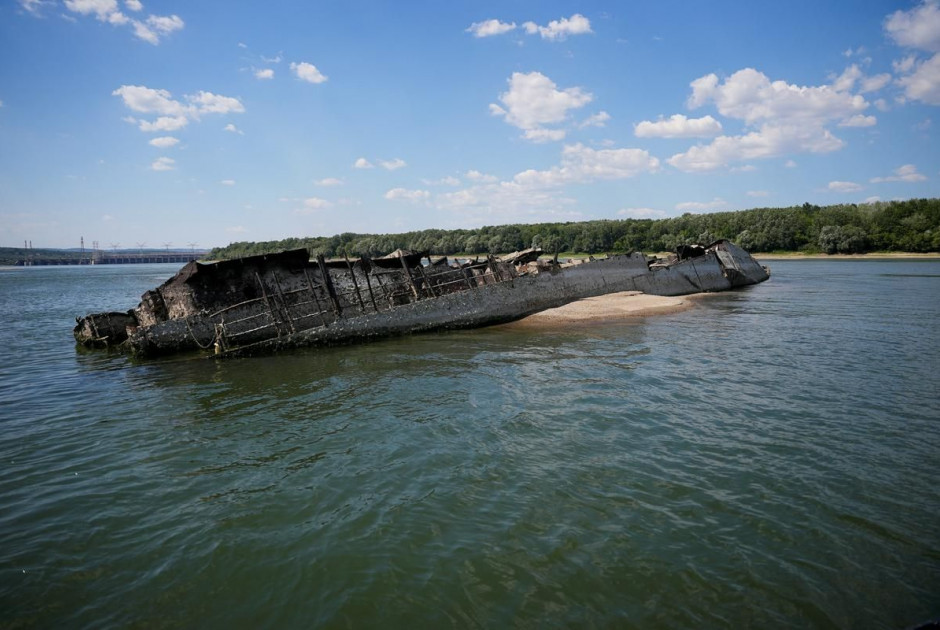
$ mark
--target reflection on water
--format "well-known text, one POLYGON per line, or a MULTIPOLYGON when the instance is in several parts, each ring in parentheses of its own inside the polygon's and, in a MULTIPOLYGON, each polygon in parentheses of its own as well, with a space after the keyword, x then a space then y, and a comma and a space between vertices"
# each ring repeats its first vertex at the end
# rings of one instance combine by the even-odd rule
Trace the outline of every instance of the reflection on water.
POLYGON ((370 344, 221 362, 189 357, 147 362, 73 347, 71 318, 84 312, 133 307, 141 293, 174 273, 172 266, 32 269, 0 274, 0 333, 8 358, 0 367, 1 546, 0 604, 10 625, 191 625, 193 619, 268 625, 547 625, 905 627, 937 614, 940 577, 940 477, 933 462, 940 439, 940 335, 934 322, 940 305, 940 262, 778 262, 771 282, 743 291, 703 297, 692 311, 581 329, 523 331, 498 328, 400 338, 370 344))

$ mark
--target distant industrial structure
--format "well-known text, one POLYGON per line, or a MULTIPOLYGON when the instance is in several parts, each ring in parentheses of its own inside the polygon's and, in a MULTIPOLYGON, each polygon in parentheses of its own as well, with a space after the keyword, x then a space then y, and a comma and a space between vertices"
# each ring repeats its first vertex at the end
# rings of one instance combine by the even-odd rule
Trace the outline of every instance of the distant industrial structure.
POLYGON ((58 250, 48 249, 34 250, 31 241, 24 241, 24 255, 15 261, 14 266, 84 265, 167 263, 186 263, 198 259, 206 254, 208 250, 196 249, 196 243, 189 243, 189 249, 170 249, 171 243, 164 243, 164 250, 155 249, 145 250, 146 243, 138 243, 135 250, 120 250, 120 243, 112 243, 110 251, 100 248, 98 241, 93 241, 90 249, 85 248, 84 238, 81 237, 79 250, 58 250))

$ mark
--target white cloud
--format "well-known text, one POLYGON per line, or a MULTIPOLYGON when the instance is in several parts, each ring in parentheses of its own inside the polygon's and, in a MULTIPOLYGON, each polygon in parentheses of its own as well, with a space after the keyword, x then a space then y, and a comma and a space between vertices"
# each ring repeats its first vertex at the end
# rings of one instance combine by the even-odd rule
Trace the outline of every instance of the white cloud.
POLYGON ((438 180, 431 180, 423 179, 422 182, 427 185, 432 186, 450 186, 455 187, 460 185, 462 181, 458 178, 453 176, 446 176, 438 180))
POLYGON ((176 131, 186 126, 189 121, 185 116, 169 117, 158 117, 154 122, 144 121, 139 121, 139 129, 144 132, 171 132, 176 131))
POLYGON ((136 12, 143 11, 143 6, 140 0, 125 0, 125 5, 127 9, 136 12))
POLYGON ((175 166, 175 160, 171 158, 167 157, 158 157, 151 165, 151 169, 155 171, 163 171, 174 170, 175 166))
POLYGON ((89 15, 94 14, 97 19, 106 22, 111 20, 110 16, 118 12, 119 14, 117 0, 65 0, 64 5, 70 11, 84 15, 89 15))
POLYGON ((403 159, 399 158, 392 159, 394 160, 380 161, 379 163, 384 169, 391 171, 398 170, 408 165, 403 159))
POLYGON ((154 113, 167 116, 176 116, 189 114, 188 108, 179 102, 172 99, 172 94, 168 90, 148 88, 144 86, 122 85, 121 87, 113 91, 112 95, 121 96, 126 106, 133 111, 144 113, 154 113))
POLYGON ((276 64, 282 62, 282 57, 279 53, 276 57, 269 58, 262 55, 261 60, 265 63, 272 63, 276 64))
POLYGON ((751 191, 747 191, 746 194, 747 196, 755 198, 760 198, 767 197, 771 194, 767 191, 763 190, 755 190, 751 191))
POLYGON ((877 124, 877 120, 875 116, 867 116, 860 114, 858 114, 842 121, 837 125, 840 127, 869 127, 877 124))
POLYGON ((640 207, 638 208, 624 208, 617 211, 617 215, 629 218, 640 219, 658 219, 665 218, 668 216, 666 212, 650 208, 640 207))
MULTIPOLYGON (((202 114, 227 113, 241 113, 245 111, 244 106, 237 98, 223 96, 204 91, 185 97, 189 104, 185 104, 172 98, 172 94, 167 90, 136 86, 124 85, 112 92, 112 95, 120 96, 126 107, 136 112, 160 115, 154 122, 139 121, 140 131, 151 132, 161 131, 172 132, 186 126, 191 119, 198 119, 202 114)), ((132 118, 131 122, 138 122, 132 118)))
POLYGON ((151 139, 148 144, 160 148, 169 148, 174 146, 178 144, 179 140, 177 138, 169 136, 164 136, 151 139))
POLYGON ((332 187, 339 186, 343 185, 343 180, 336 178, 326 178, 315 181, 315 185, 322 187, 332 187))
POLYGON ((536 128, 525 130, 523 136, 525 139, 536 143, 544 143, 554 141, 559 141, 564 139, 566 135, 565 130, 555 129, 536 128))
POLYGON ((792 153, 825 153, 841 149, 845 143, 834 136, 822 126, 793 124, 781 125, 767 123, 757 131, 740 136, 720 136, 708 145, 695 145, 684 153, 674 155, 666 161, 674 167, 685 172, 704 172, 728 166, 731 162, 763 158, 777 157, 792 153))
POLYGON ((874 203, 882 200, 879 196, 871 196, 866 198, 863 202, 864 203, 874 203))
POLYGON ((917 172, 916 166, 912 164, 907 164, 900 167, 894 171, 894 175, 883 177, 875 177, 870 180, 871 183, 898 182, 906 182, 913 183, 927 180, 926 176, 917 172))
POLYGON ((357 169, 369 169, 374 168, 374 165, 365 158, 360 156, 354 163, 353 167, 357 169))
MULTIPOLYGON (((692 93, 688 100, 688 107, 695 108, 713 102, 721 115, 742 120, 749 126, 761 125, 755 130, 740 136, 720 136, 708 145, 699 145, 669 159, 670 164, 683 171, 707 171, 727 166, 730 162, 760 158, 776 157, 790 153, 824 153, 841 149, 845 144, 825 128, 828 123, 838 120, 868 124, 869 118, 854 118, 869 106, 863 97, 825 85, 805 87, 788 84, 783 81, 771 81, 767 76, 750 67, 734 73, 723 82, 713 73, 690 82, 692 93)), ((858 79, 855 71, 841 78, 844 87, 858 79)))
POLYGON ((545 26, 540 26, 531 21, 523 23, 523 27, 528 34, 539 34, 542 39, 546 39, 552 41, 561 41, 565 39, 570 35, 576 35, 592 33, 591 27, 589 19, 580 14, 575 14, 568 18, 562 18, 550 22, 545 26))
POLYGON ((722 115, 743 120, 750 125, 763 120, 795 120, 820 123, 830 120, 846 118, 864 110, 869 105, 863 97, 836 90, 829 86, 795 86, 782 81, 772 81, 765 75, 750 67, 736 72, 721 83, 713 73, 700 78, 690 84, 693 90, 688 102, 689 107, 693 109, 712 101, 722 115))
POLYGON ((490 19, 480 22, 473 23, 466 31, 472 33, 474 37, 479 38, 500 35, 515 29, 517 24, 513 23, 505 23, 501 22, 497 19, 490 19))
POLYGON ((322 83, 328 80, 328 77, 324 75, 312 64, 305 62, 296 63, 292 62, 290 66, 291 71, 301 80, 316 84, 322 83))
POLYGON ((580 123, 579 128, 594 127, 604 127, 611 117, 606 111, 601 111, 590 116, 580 123))
POLYGON ((310 212, 329 208, 333 205, 330 201, 316 197, 311 197, 304 199, 303 204, 304 209, 310 212))
POLYGON ((731 173, 740 173, 753 172, 757 170, 757 166, 747 164, 737 167, 732 167, 730 170, 731 173))
POLYGON ((912 55, 911 55, 902 59, 892 62, 892 66, 895 72, 899 74, 907 74, 913 69, 917 61, 917 57, 912 55))
POLYGON ((940 53, 936 53, 928 60, 914 64, 911 73, 896 80, 904 88, 905 97, 931 105, 940 105, 940 53))
POLYGON ((497 177, 493 175, 481 173, 480 171, 474 170, 470 170, 465 174, 466 178, 472 181, 482 183, 494 183, 499 181, 497 177))
POLYGON ((237 226, 232 226, 225 228, 226 232, 238 234, 244 233, 248 233, 250 231, 243 226, 239 225, 237 226))
POLYGON ((683 202, 676 205, 675 209, 680 211, 689 212, 702 212, 713 211, 718 209, 727 207, 727 201, 717 197, 709 202, 683 202))
POLYGON ((827 187, 829 191, 846 193, 847 192, 854 192, 862 190, 862 186, 854 182, 844 181, 830 181, 827 187))
POLYGON ((890 38, 894 40, 898 45, 933 52, 940 52, 940 5, 934 0, 926 0, 918 6, 908 11, 898 10, 885 20, 884 28, 890 38))
POLYGON ((635 125, 635 135, 639 137, 682 138, 705 137, 713 137, 719 135, 722 130, 721 123, 711 116, 694 119, 690 119, 681 114, 677 114, 664 121, 661 117, 657 122, 643 121, 635 125))
POLYGON ((259 79, 266 80, 274 78, 274 70, 269 68, 259 69, 254 72, 254 76, 259 79))
POLYGON ((395 188, 386 192, 384 197, 389 200, 401 200, 415 202, 426 200, 430 197, 430 192, 425 190, 410 190, 403 188, 395 188))
POLYGON ((609 180, 629 178, 647 172, 656 172, 659 168, 659 160, 649 155, 647 151, 639 149, 608 149, 596 150, 580 144, 568 145, 563 148, 561 165, 544 171, 528 170, 517 174, 513 181, 519 184, 539 187, 554 186, 570 183, 583 183, 599 180, 609 180))
POLYGON ((43 10, 48 6, 54 6, 55 2, 52 0, 18 0, 21 7, 29 13, 37 17, 42 17, 43 10))
POLYGON ((235 180, 229 179, 225 179, 218 182, 221 184, 225 186, 233 186, 236 184, 235 180))
POLYGON ((884 73, 869 77, 865 77, 861 80, 859 92, 866 93, 877 91, 885 87, 890 83, 892 78, 890 74, 884 73))
POLYGON ((787 168, 796 168, 798 165, 794 160, 790 159, 785 162, 784 165, 787 168))
POLYGON ((244 135, 244 132, 237 128, 235 124, 229 123, 223 129, 223 130, 241 135, 244 135))
POLYGON ((243 113, 245 110, 243 105, 237 98, 218 95, 204 91, 200 91, 196 94, 187 96, 186 99, 195 104, 197 114, 210 113, 219 113, 223 114, 232 113, 243 113))
MULTIPOLYGON (((508 123, 526 131, 526 137, 541 142, 552 135, 542 131, 543 125, 562 123, 567 118, 569 110, 581 108, 592 100, 593 96, 577 87, 558 90, 556 84, 547 77, 538 72, 533 72, 526 74, 516 72, 508 79, 509 90, 499 95, 499 99, 504 107, 494 104, 490 104, 490 110, 493 115, 503 116, 508 123)), ((560 139, 556 129, 554 139, 560 139)))
POLYGON ((130 23, 133 27, 135 36, 154 45, 159 44, 160 38, 185 27, 182 19, 175 15, 169 16, 155 16, 151 15, 144 21, 134 20, 130 20, 130 23))

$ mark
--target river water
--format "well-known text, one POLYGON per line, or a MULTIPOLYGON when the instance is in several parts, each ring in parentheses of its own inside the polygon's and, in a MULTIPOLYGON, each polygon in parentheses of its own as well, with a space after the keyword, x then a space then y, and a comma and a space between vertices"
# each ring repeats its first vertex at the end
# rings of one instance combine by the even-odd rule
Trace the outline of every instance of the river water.
POLYGON ((0 269, 0 627, 639 627, 902 628, 940 616, 940 261, 779 261, 769 282, 737 292, 705 296, 688 312, 598 325, 538 331, 495 328, 408 337, 355 346, 228 361, 179 359, 145 362, 76 348, 70 334, 74 315, 127 308, 177 269, 171 265, 0 269))

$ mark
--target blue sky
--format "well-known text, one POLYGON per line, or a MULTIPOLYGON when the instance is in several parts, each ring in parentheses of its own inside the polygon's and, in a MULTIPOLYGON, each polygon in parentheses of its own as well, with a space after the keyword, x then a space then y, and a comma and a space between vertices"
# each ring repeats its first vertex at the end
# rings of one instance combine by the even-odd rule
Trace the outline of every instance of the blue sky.
POLYGON ((362 232, 377 233, 515 223, 668 216, 754 207, 844 203, 940 196, 940 151, 936 147, 940 90, 940 6, 937 1, 639 2, 246 2, 130 0, 5 0, 0 6, 0 246, 72 247, 98 240, 100 246, 216 246, 238 241, 362 232))

